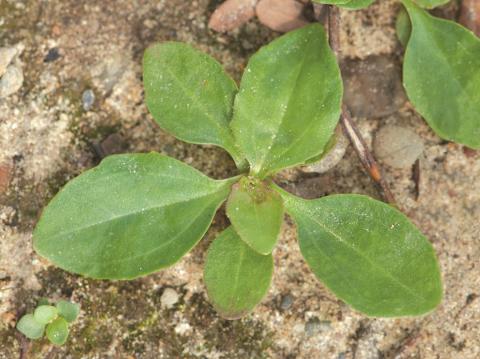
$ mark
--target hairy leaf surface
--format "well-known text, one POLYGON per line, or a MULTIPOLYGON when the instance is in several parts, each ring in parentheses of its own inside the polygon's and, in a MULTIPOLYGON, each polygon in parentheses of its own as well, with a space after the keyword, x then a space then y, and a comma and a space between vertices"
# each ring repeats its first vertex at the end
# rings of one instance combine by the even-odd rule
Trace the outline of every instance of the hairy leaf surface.
POLYGON ((338 66, 335 57, 328 44, 322 25, 314 24, 289 33, 277 39, 265 46, 252 56, 244 73, 239 92, 235 99, 234 116, 231 124, 235 137, 251 166, 252 173, 261 177, 284 168, 300 164, 321 153, 332 135, 339 118, 342 93, 342 83, 338 66))
POLYGON ((225 72, 221 65, 211 57, 187 44, 174 42, 161 43, 146 49, 144 57, 144 82, 146 101, 149 110, 159 125, 164 129, 180 139, 188 142, 200 144, 213 144, 225 148, 237 162, 241 159, 235 144, 229 125, 231 119, 233 103, 237 88, 236 84, 225 72))
POLYGON ((24 334, 27 338, 35 340, 35 339, 39 339, 43 336, 45 328, 44 324, 38 322, 35 318, 33 314, 27 314, 22 316, 18 322, 16 326, 17 330, 24 334))
POLYGON ((242 178, 239 183, 235 184, 227 202, 227 214, 235 230, 244 242, 257 252, 261 254, 266 255, 271 253, 278 239, 284 215, 283 204, 280 195, 264 183, 260 181, 250 178, 242 178))
POLYGON ((97 167, 86 172, 68 183, 55 197, 46 208, 34 232, 34 246, 37 252, 63 269, 95 278, 118 279, 128 279, 148 274, 175 263, 200 240, 208 228, 215 212, 228 195, 233 180, 215 181, 177 160, 155 153, 143 154, 113 155, 107 158, 97 167))
POLYGON ((480 40, 471 32, 458 24, 451 21, 440 19, 432 16, 409 0, 402 0, 412 21, 412 31, 405 54, 404 65, 404 84, 409 98, 417 111, 421 114, 436 133, 444 139, 460 143, 473 148, 480 148, 480 40))
POLYGON ((211 244, 207 254, 204 270, 204 279, 208 295, 215 309, 224 317, 230 319, 239 318, 251 311, 261 300, 265 295, 269 288, 273 271, 273 260, 271 255, 261 255, 256 252, 240 239, 233 227, 229 227, 216 238, 211 244))
POLYGON ((46 333, 47 337, 50 341, 52 343, 56 345, 63 345, 67 339, 69 334, 69 330, 67 321, 64 318, 60 317, 56 319, 51 323, 46 326, 46 333))
POLYGON ((334 195, 315 200, 304 200, 282 191, 286 209, 296 222, 301 252, 312 270, 319 279, 341 299, 357 310, 371 316, 390 317, 420 315, 432 310, 439 304, 442 296, 442 287, 439 269, 434 251, 430 243, 421 233, 401 212, 386 204, 361 195, 334 195))

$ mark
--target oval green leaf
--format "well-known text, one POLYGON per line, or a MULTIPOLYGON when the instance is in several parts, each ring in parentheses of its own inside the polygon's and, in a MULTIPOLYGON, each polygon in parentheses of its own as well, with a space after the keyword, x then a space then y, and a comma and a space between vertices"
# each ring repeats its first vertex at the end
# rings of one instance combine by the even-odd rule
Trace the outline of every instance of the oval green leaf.
POLYGON ((43 336, 45 325, 38 322, 35 318, 33 314, 26 314, 19 320, 16 326, 17 330, 30 339, 39 339, 43 336))
POLYGON ((355 309, 370 316, 393 317, 419 315, 431 311, 440 303, 442 296, 442 287, 438 263, 432 246, 422 234, 401 212, 386 204, 362 195, 336 195, 308 201, 282 192, 286 209, 296 222, 301 252, 315 275, 340 298, 355 309))
POLYGON ((408 96, 417 111, 421 114, 436 133, 444 139, 460 143, 473 148, 480 148, 480 40, 470 31, 451 21, 435 18, 409 0, 402 0, 412 21, 412 31, 405 54, 403 82, 408 96))
POLYGON ((38 307, 37 307, 34 312, 34 317, 36 321, 42 324, 47 324, 54 320, 58 315, 58 311, 56 307, 49 305, 42 305, 38 307))
POLYGON ((64 318, 67 322, 73 322, 77 317, 80 311, 80 308, 79 304, 70 302, 65 300, 61 300, 56 304, 56 308, 58 309, 58 314, 64 318))
POLYGON ((281 169, 300 164, 321 153, 332 135, 339 118, 343 87, 337 62, 328 44, 325 33, 321 25, 313 24, 287 34, 265 46, 252 56, 244 73, 239 92, 235 100, 233 120, 231 124, 235 137, 251 166, 252 173, 262 178, 281 169))
POLYGON ((183 141, 200 144, 212 144, 217 145, 227 150, 237 162, 242 159, 238 152, 229 125, 231 118, 234 98, 238 88, 235 83, 225 72, 221 65, 210 56, 195 49, 187 44, 175 42, 167 42, 152 46, 145 51, 143 65, 145 94, 147 107, 158 124, 165 130, 183 141))
POLYGON ((69 331, 68 325, 67 321, 63 318, 59 317, 51 323, 47 325, 46 329, 46 333, 47 337, 52 344, 59 345, 63 345, 66 341, 68 337, 69 331))
POLYGON ((94 278, 115 279, 129 279, 148 274, 174 264, 200 240, 208 228, 217 209, 226 198, 235 179, 216 181, 205 176, 198 171, 177 160, 155 153, 145 154, 113 155, 107 158, 97 167, 86 172, 68 183, 55 197, 46 208, 34 232, 34 247, 37 253, 51 261, 60 268, 94 278))
POLYGON ((395 25, 397 37, 399 41, 402 45, 405 49, 406 48, 411 32, 411 22, 409 16, 404 7, 401 7, 397 15, 395 25))
POLYGON ((227 215, 240 238, 257 252, 261 254, 266 255, 271 253, 278 239, 284 215, 283 204, 280 195, 260 180, 250 177, 243 177, 238 184, 233 185, 232 191, 227 202, 227 215))
POLYGON ((269 288, 273 271, 273 260, 271 255, 260 255, 243 242, 231 226, 216 238, 211 244, 207 254, 204 270, 204 279, 210 301, 219 314, 228 319, 237 319, 247 314, 262 300, 269 288))

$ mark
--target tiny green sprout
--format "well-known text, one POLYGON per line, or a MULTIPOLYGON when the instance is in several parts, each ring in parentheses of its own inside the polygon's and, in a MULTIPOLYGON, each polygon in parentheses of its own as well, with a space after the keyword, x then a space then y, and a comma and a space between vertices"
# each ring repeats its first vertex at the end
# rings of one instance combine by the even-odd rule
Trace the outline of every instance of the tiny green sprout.
POLYGON ((56 305, 59 315, 63 317, 69 323, 74 321, 77 317, 79 313, 80 309, 80 308, 79 304, 70 302, 65 300, 60 300, 56 305))
POLYGON ((18 321, 17 325, 17 329, 29 339, 38 339, 42 337, 44 333, 45 328, 45 324, 38 322, 35 318, 33 314, 26 314, 18 321))
MULTIPOLYGON (((251 57, 239 87, 226 73, 217 61, 185 43, 169 42, 155 45, 146 50, 144 58, 144 82, 147 107, 158 124, 172 135, 187 142, 220 146, 229 153, 237 166, 239 176, 215 181, 184 163, 158 153, 113 155, 68 183, 45 208, 34 232, 34 247, 37 253, 65 270, 99 279, 134 279, 174 265, 199 242, 208 229, 217 210, 226 201, 226 212, 231 224, 212 242, 206 256, 204 275, 207 292, 211 303, 224 318, 239 318, 253 310, 267 293, 273 273, 273 255, 286 213, 296 224, 301 253, 316 276, 336 295, 355 309, 368 315, 385 317, 420 315, 435 309, 442 297, 442 287, 438 263, 432 246, 419 230, 399 211, 391 206, 362 195, 333 195, 314 200, 305 200, 287 192, 274 183, 275 174, 286 168, 302 165, 320 157, 331 147, 331 139, 339 120, 343 89, 339 68, 322 26, 314 23, 280 37, 264 47, 251 57)), ((46 330, 50 339, 61 342, 65 334, 65 323, 55 319, 46 330)), ((58 304, 58 314, 68 320, 70 311, 58 304)), ((351 7, 370 2, 352 0, 351 7)))
POLYGON ((56 319, 58 315, 58 312, 56 307, 49 305, 41 305, 36 308, 34 312, 34 316, 35 320, 42 324, 46 325, 56 319))
POLYGON ((59 317, 47 325, 46 332, 47 337, 50 341, 52 343, 56 345, 63 345, 66 341, 68 337, 69 331, 68 327, 68 323, 63 317, 59 317))
POLYGON ((29 339, 38 339, 42 338, 45 332, 47 337, 52 344, 58 345, 62 345, 66 342, 69 333, 68 324, 74 321, 79 314, 80 308, 78 304, 62 300, 57 303, 56 306, 49 305, 48 299, 42 298, 39 303, 33 314, 26 314, 17 323, 17 329, 29 339))

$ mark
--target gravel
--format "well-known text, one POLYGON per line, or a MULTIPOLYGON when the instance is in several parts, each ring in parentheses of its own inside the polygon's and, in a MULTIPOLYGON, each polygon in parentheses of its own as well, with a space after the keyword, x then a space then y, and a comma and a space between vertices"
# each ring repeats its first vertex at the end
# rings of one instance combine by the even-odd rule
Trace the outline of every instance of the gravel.
POLYGON ((377 132, 374 142, 374 151, 377 158, 386 164, 394 168, 406 168, 411 167, 420 156, 424 150, 424 144, 422 139, 412 130, 408 128, 395 125, 386 125, 377 132))

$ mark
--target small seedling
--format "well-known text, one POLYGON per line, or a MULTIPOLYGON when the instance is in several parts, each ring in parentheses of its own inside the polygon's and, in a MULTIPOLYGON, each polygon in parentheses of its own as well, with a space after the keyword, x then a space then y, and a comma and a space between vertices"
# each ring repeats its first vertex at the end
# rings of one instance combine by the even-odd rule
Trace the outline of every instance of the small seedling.
POLYGON ((79 313, 80 309, 78 304, 63 300, 57 302, 55 306, 49 304, 47 300, 41 300, 32 314, 25 314, 17 323, 17 329, 28 338, 33 340, 42 338, 46 332, 47 339, 53 344, 58 345, 63 345, 66 341, 68 337, 69 331, 68 325, 75 320, 79 313))
POLYGON ((325 152, 339 119, 343 87, 338 66, 321 25, 314 24, 283 36, 261 49, 250 59, 239 88, 214 59, 186 44, 171 42, 155 45, 146 51, 144 59, 144 80, 147 106, 159 125, 178 138, 188 142, 221 146, 229 152, 237 165, 240 175, 225 180, 214 180, 183 163, 158 153, 114 155, 104 159, 99 166, 86 172, 67 184, 47 206, 34 232, 34 247, 37 252, 65 270, 100 279, 130 279, 149 274, 174 264, 195 246, 207 231, 218 208, 227 199, 226 212, 232 224, 213 241, 207 253, 204 276, 208 294, 213 305, 225 318, 238 318, 252 310, 265 295, 270 285, 273 268, 272 252, 277 242, 285 212, 296 222, 301 252, 317 277, 340 298, 356 309, 371 316, 402 316, 423 314, 435 308, 441 300, 442 288, 438 264, 431 244, 403 214, 391 206, 362 195, 334 195, 315 200, 305 200, 286 192, 274 183, 274 175, 282 169, 307 163, 325 152))

